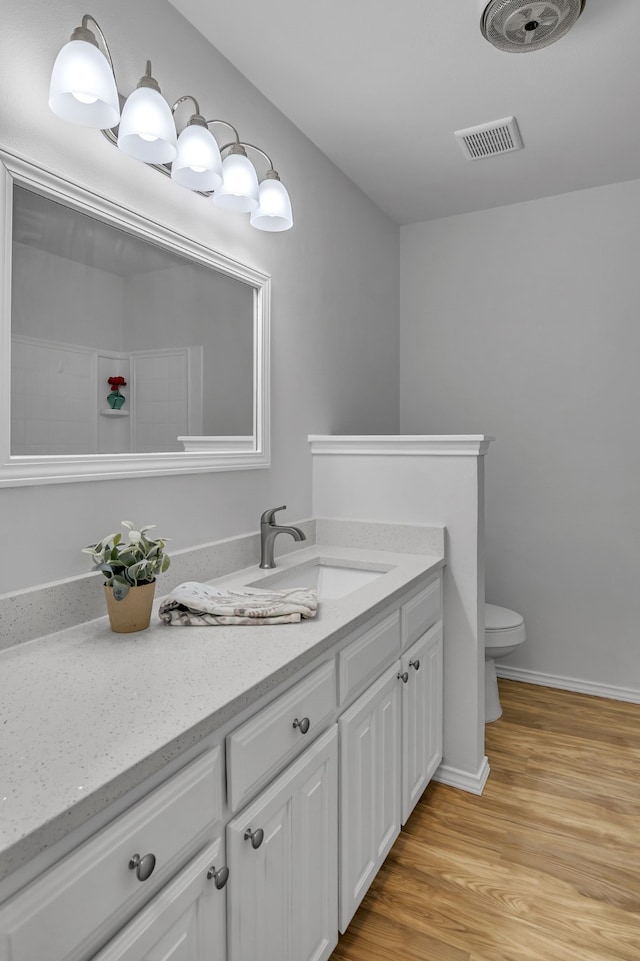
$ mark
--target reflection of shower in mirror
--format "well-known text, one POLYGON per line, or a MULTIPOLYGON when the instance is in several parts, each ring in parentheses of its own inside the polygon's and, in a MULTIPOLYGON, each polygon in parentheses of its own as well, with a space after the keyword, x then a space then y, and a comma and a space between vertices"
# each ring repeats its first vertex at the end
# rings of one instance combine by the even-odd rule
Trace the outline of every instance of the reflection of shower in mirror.
POLYGON ((7 229, 0 233, 0 261, 8 281, 0 306, 0 324, 4 344, 12 344, 0 357, 3 403, 0 410, 0 486, 200 471, 261 468, 269 465, 269 374, 270 276, 233 259, 200 241, 68 182, 3 150, 0 154, 0 217, 7 229), (128 386, 119 392, 110 391, 109 378, 123 377, 128 386))
POLYGON ((11 422, 12 454, 25 456, 73 453, 77 454, 167 451, 184 450, 180 435, 203 435, 203 346, 124 352, 104 352, 15 334, 13 340, 11 422), (105 396, 105 384, 112 380, 104 373, 115 368, 125 372, 122 385, 114 385, 111 394, 105 396), (111 402, 119 386, 127 386, 131 387, 128 397, 120 395, 120 402, 111 402))
POLYGON ((12 454, 116 453, 184 450, 178 435, 251 435, 253 431, 253 288, 145 242, 27 190, 16 188, 13 254, 12 337, 15 351, 19 336, 26 346, 12 366, 13 389, 12 454), (113 374, 113 363, 134 358, 138 373, 132 389, 130 425, 79 424, 95 405, 93 385, 88 385, 95 356, 112 358, 112 365, 98 370, 102 406, 103 373, 113 374), (62 354, 81 380, 43 386, 40 374, 49 377, 49 364, 62 354), (68 400, 72 402, 76 412, 67 419, 68 400))

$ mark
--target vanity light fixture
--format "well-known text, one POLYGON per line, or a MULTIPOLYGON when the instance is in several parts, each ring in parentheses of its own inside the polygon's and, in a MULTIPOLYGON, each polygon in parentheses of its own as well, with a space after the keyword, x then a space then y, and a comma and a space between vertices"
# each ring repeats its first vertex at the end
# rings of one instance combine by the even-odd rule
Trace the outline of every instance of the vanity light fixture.
POLYGON ((111 56, 103 33, 94 18, 89 15, 83 15, 81 26, 74 30, 69 41, 58 54, 53 68, 50 85, 49 106, 56 115, 69 122, 100 129, 116 127, 120 118, 119 99, 111 56), (105 54, 99 49, 95 33, 87 27, 91 20, 103 43, 105 54))
POLYGON ((209 130, 207 121, 201 114, 197 99, 186 95, 175 102, 173 109, 174 114, 179 105, 189 99, 194 103, 195 110, 177 139, 177 156, 171 166, 171 176, 175 181, 192 190, 203 192, 215 191, 223 182, 221 153, 217 142, 209 130))
POLYGON ((256 170, 248 157, 244 146, 237 142, 229 146, 229 151, 222 164, 222 172, 223 178, 221 187, 214 192, 213 200, 216 205, 228 209, 233 209, 244 212, 250 212, 256 209, 259 203, 258 197, 259 187, 256 170))
POLYGON ((291 202, 287 191, 280 179, 278 172, 272 168, 266 172, 265 178, 259 185, 259 207, 251 213, 250 224, 258 229, 275 232, 289 229, 293 224, 291 202))
POLYGON ((118 148, 128 155, 146 163, 156 164, 171 163, 177 156, 177 135, 171 108, 162 95, 159 85, 151 73, 151 62, 147 61, 145 74, 138 83, 136 90, 132 92, 125 102, 120 119, 117 143, 118 148))
POLYGON ((190 95, 181 96, 172 106, 163 98, 158 81, 152 76, 150 60, 136 88, 126 100, 120 115, 120 102, 124 100, 118 93, 112 58, 103 32, 93 17, 86 14, 56 59, 51 78, 49 106, 57 116, 70 122, 101 129, 106 138, 126 154, 153 167, 188 189, 212 198, 217 206, 250 214, 250 224, 261 231, 284 231, 294 226, 290 198, 268 154, 254 145, 241 141, 236 128, 226 121, 205 119, 195 98, 190 95), (178 137, 175 122, 176 110, 186 101, 191 101, 195 109, 178 137), (256 169, 247 155, 247 149, 258 152, 270 166, 259 184, 256 169), (234 139, 220 147, 209 127, 220 123, 233 131, 234 139), (96 32, 104 49, 104 54, 99 48, 96 32), (89 29, 89 20, 96 30, 89 29))

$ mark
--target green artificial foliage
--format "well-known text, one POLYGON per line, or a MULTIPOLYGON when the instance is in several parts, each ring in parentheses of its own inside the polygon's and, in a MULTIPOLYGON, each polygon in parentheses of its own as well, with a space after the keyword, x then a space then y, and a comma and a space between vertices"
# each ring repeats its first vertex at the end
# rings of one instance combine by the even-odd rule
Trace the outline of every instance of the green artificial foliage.
POLYGON ((148 532, 154 529, 156 525, 147 525, 138 529, 129 521, 122 521, 122 525, 127 529, 126 541, 121 533, 109 534, 96 543, 83 548, 82 552, 91 555, 95 565, 93 569, 101 571, 105 578, 105 584, 112 587, 115 600, 123 600, 132 586, 152 583, 158 574, 165 572, 170 567, 170 558, 165 552, 165 539, 149 537, 148 532))

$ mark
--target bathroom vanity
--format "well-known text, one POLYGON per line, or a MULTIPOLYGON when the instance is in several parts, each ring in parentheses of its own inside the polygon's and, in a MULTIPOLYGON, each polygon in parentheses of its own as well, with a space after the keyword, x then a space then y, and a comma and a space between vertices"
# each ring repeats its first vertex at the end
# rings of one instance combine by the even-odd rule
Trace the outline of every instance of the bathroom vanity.
MULTIPOLYGON (((322 599, 317 619, 280 627, 166 627, 158 623, 141 635, 113 636, 103 618, 3 652, 3 675, 16 712, 8 726, 10 769, 2 772, 9 816, 1 834, 0 961, 102 961, 178 959, 221 961, 320 961, 329 957, 442 757, 442 554, 409 554, 314 545, 278 560, 278 576, 324 561, 328 566, 376 571, 380 574, 340 597, 322 599), (29 791, 17 799, 16 780, 26 781, 29 791), (31 704, 25 711, 24 685, 30 686, 31 704)), ((260 585, 262 575, 254 568, 220 582, 224 589, 260 585)), ((272 587, 273 572, 264 574, 264 587, 272 587)))

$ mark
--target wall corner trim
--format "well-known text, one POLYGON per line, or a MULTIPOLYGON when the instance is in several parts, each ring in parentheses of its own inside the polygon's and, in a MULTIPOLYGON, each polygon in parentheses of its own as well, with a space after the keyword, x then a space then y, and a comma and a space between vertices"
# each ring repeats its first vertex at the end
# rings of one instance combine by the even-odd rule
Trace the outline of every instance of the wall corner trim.
POLYGON ((490 768, 487 756, 485 754, 479 768, 476 772, 470 772, 453 767, 443 763, 438 768, 433 776, 433 780, 465 791, 472 794, 481 795, 483 791, 490 772, 490 768))

